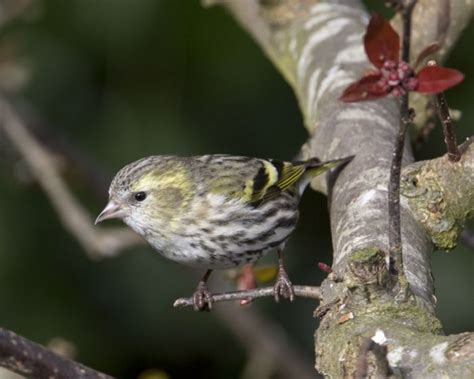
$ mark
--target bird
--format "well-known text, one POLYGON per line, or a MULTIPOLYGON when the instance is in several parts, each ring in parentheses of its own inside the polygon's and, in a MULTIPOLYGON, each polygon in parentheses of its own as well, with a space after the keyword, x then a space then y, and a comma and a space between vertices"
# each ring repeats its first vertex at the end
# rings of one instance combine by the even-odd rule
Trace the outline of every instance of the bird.
POLYGON ((278 252, 278 272, 273 290, 277 303, 281 297, 292 301, 295 297, 293 286, 284 267, 283 254, 285 244, 296 226, 299 214, 299 204, 301 196, 313 178, 332 168, 348 163, 354 156, 322 162, 317 158, 294 162, 221 154, 196 156, 156 155, 143 158, 124 166, 114 177, 109 187, 109 201, 96 220, 96 224, 108 219, 120 219, 149 243, 153 249, 165 257, 176 262, 206 270, 193 295, 194 310, 211 310, 213 301, 207 282, 212 271, 216 269, 226 269, 255 262, 271 249, 278 252))

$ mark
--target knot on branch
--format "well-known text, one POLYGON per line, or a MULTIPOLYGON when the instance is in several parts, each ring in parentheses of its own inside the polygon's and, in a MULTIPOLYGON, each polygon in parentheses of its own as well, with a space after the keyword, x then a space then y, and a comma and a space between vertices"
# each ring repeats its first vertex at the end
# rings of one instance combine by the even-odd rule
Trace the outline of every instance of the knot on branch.
POLYGON ((437 176, 434 172, 423 167, 419 169, 411 170, 403 174, 401 181, 401 194, 407 198, 411 209, 415 211, 417 219, 423 226, 430 236, 433 243, 440 249, 448 250, 453 249, 456 245, 457 237, 460 231, 460 226, 447 209, 447 205, 443 191, 439 184, 437 176))
POLYGON ((472 185, 474 181, 474 149, 470 141, 460 148, 465 151, 460 161, 455 163, 449 161, 447 156, 430 161, 413 164, 405 168, 401 180, 401 195, 406 199, 411 210, 418 221, 422 225, 436 247, 443 250, 451 250, 456 246, 459 233, 461 232, 465 221, 472 216, 474 209, 474 189, 472 185))
POLYGON ((348 276, 347 283, 348 288, 355 288, 360 286, 383 287, 387 282, 389 278, 385 252, 377 247, 369 247, 360 249, 352 253, 349 259, 349 263, 350 275, 348 276))

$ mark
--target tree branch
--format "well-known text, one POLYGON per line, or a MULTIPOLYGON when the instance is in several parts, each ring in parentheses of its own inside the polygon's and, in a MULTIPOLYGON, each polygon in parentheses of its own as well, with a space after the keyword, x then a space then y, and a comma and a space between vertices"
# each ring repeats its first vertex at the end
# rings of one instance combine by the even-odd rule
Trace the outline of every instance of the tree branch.
MULTIPOLYGON (((388 251, 387 191, 393 142, 395 141, 400 118, 400 111, 394 99, 346 104, 337 101, 343 89, 353 82, 369 67, 362 43, 368 17, 361 3, 355 0, 347 4, 338 0, 326 1, 294 0, 236 2, 227 1, 225 5, 262 47, 294 89, 310 136, 302 151, 302 158, 317 156, 323 160, 351 154, 357 156, 335 179, 321 176, 312 183, 314 188, 330 195, 330 212, 334 251, 333 270, 343 282, 324 281, 321 287, 323 298, 320 308, 324 310, 320 326, 316 333, 316 366, 321 373, 333 377, 351 376, 355 374, 360 336, 370 335, 381 328, 389 338, 387 359, 395 375, 408 374, 421 377, 433 374, 433 366, 440 374, 454 378, 472 375, 471 369, 474 352, 471 335, 440 336, 441 325, 434 315, 435 304, 429 258, 432 246, 424 227, 414 215, 407 201, 401 200, 401 229, 405 273, 413 295, 408 301, 397 302, 393 297, 385 259, 388 251), (449 350, 452 343, 462 344, 463 354, 457 356, 449 350), (246 18, 243 8, 252 11, 252 19, 246 18), (441 352, 439 356, 432 352, 441 352)), ((418 45, 422 29, 433 20, 415 12, 414 16, 412 42, 414 47, 418 45)), ((457 14, 472 12, 469 1, 456 1, 457 14)), ((403 166, 413 162, 413 157, 408 143, 404 143, 403 166)), ((459 33, 447 28, 444 40, 452 46, 459 33)), ((439 12, 444 2, 420 1, 439 12)))
MULTIPOLYGON (((400 182, 403 153, 407 131, 412 118, 410 114, 408 93, 404 93, 401 97, 400 106, 400 116, 399 129, 395 139, 390 168, 390 176, 388 190, 388 213, 389 219, 388 223, 389 245, 390 263, 393 267, 396 274, 400 287, 400 293, 405 296, 408 289, 406 279, 404 272, 402 248, 401 223, 400 206, 400 182)), ((413 10, 416 4, 416 0, 408 0, 406 1, 400 1, 403 26, 402 33, 402 39, 401 58, 403 62, 410 62, 410 46, 413 10)))
POLYGON ((463 245, 468 248, 472 250, 474 250, 474 233, 471 231, 467 229, 466 229, 462 231, 460 235, 460 240, 463 245))
POLYGON ((134 245, 143 243, 140 237, 127 228, 110 228, 106 230, 101 230, 93 226, 93 219, 88 212, 84 209, 71 192, 58 172, 54 159, 33 136, 26 127, 20 117, 5 99, 0 98, 0 127, 25 161, 33 176, 40 185, 52 204, 65 228, 74 236, 91 258, 98 258, 116 255, 120 251, 134 245))
POLYGON ((3 328, 0 328, 0 366, 19 374, 29 378, 37 378, 66 379, 78 378, 83 379, 112 379, 113 377, 99 372, 73 361, 56 354, 42 346, 3 328))
POLYGON ((402 176, 402 185, 401 192, 404 200, 409 206, 414 218, 422 225, 436 247, 443 250, 451 250, 456 246, 458 238, 468 217, 474 215, 474 162, 474 138, 469 138, 459 149, 462 155, 459 161, 451 163, 448 152, 445 156, 436 159, 415 163, 404 168, 402 176))
MULTIPOLYGON (((264 287, 255 289, 212 294, 212 298, 213 302, 222 302, 246 299, 251 299, 251 300, 264 297, 274 297, 274 287, 264 287)), ((320 300, 321 298, 321 293, 319 287, 293 285, 295 296, 320 300)), ((173 305, 175 307, 185 307, 194 305, 193 296, 188 298, 181 298, 176 300, 173 305)))
POLYGON ((281 373, 281 377, 287 378, 310 379, 314 379, 314 372, 311 364, 300 354, 283 328, 277 323, 256 310, 252 308, 243 309, 236 311, 235 306, 228 304, 223 304, 213 310, 226 326, 247 350, 248 354, 256 354, 260 355, 263 361, 272 361, 281 373))
MULTIPOLYGON (((457 143, 456 135, 452 121, 446 97, 443 91, 434 96, 439 118, 442 126, 444 137, 445 142, 447 149, 449 161, 456 162, 460 160, 461 154, 458 148, 457 143)), ((431 61, 427 64, 436 65, 436 61, 431 61)))

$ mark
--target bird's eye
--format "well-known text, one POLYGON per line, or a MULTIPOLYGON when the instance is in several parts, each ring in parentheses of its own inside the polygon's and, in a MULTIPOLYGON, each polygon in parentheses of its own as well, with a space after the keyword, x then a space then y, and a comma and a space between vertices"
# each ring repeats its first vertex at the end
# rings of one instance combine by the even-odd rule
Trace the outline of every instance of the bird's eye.
POLYGON ((136 200, 140 202, 145 200, 147 196, 147 194, 145 192, 141 191, 136 193, 135 194, 134 196, 135 200, 136 200))

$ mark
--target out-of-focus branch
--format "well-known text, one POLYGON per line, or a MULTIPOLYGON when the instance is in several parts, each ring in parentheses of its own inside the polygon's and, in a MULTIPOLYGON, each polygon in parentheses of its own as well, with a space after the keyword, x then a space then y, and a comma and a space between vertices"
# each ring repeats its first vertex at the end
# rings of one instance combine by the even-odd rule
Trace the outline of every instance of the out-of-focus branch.
POLYGON ((29 378, 43 378, 66 379, 78 378, 79 379, 113 379, 109 375, 99 372, 66 358, 54 353, 42 346, 3 328, 0 328, 0 366, 19 374, 29 378))
POLYGON ((89 214, 76 199, 58 172, 53 158, 33 136, 27 129, 19 115, 5 99, 0 98, 0 126, 6 136, 17 150, 26 163, 33 176, 46 194, 64 226, 77 240, 88 254, 93 258, 112 256, 129 247, 142 243, 141 238, 127 228, 111 228, 103 230, 94 227, 92 218, 89 214))
POLYGON ((460 235, 460 240, 463 245, 468 248, 474 250, 474 233, 471 231, 466 229, 462 231, 460 235))
POLYGON ((258 353, 264 361, 274 362, 275 367, 282 373, 282 377, 286 378, 311 379, 315 379, 315 373, 311 366, 298 352, 285 332, 280 325, 269 319, 256 310, 250 308, 236 312, 235 308, 231 305, 224 304, 214 310, 219 318, 223 320, 225 325, 229 328, 250 354, 258 353))

